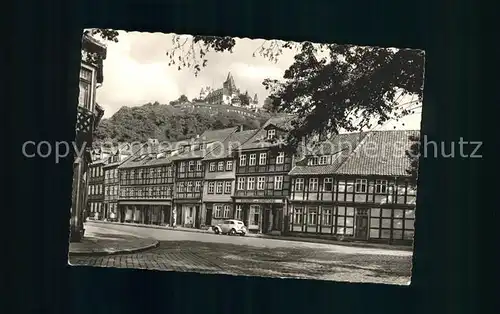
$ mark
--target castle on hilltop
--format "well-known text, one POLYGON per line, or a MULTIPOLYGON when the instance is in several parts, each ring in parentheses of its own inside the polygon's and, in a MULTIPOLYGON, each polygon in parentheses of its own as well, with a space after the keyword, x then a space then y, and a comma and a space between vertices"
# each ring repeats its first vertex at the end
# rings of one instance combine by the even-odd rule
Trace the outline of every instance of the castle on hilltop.
POLYGON ((202 88, 200 92, 199 99, 209 104, 226 105, 240 107, 246 107, 250 109, 257 109, 259 105, 257 94, 255 94, 253 98, 249 96, 248 90, 243 95, 240 91, 236 86, 234 79, 229 71, 226 81, 222 83, 222 88, 214 90, 209 86, 202 88), (241 103, 247 98, 248 103, 241 103))

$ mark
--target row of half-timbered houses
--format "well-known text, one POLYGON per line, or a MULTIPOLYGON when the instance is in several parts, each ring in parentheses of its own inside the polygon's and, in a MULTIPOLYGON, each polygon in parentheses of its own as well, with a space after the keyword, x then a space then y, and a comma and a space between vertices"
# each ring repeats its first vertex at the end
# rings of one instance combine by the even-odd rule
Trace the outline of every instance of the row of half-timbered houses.
POLYGON ((418 131, 374 131, 361 133, 339 134, 317 145, 311 150, 292 155, 280 147, 280 141, 292 127, 290 115, 269 119, 260 129, 244 131, 238 128, 208 131, 193 139, 173 143, 165 147, 152 140, 117 166, 119 193, 117 200, 116 221, 197 228, 207 228, 228 219, 241 219, 251 232, 268 233, 395 243, 411 243, 414 232, 416 190, 407 174, 410 164, 405 152, 411 145, 409 137, 418 131))

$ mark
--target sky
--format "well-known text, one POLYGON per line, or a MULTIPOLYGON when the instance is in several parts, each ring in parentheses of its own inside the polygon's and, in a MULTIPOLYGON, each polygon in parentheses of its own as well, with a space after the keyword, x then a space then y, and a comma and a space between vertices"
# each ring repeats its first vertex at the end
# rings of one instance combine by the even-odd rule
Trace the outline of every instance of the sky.
MULTIPOLYGON (((119 31, 119 43, 107 42, 107 57, 104 63, 104 83, 97 91, 97 101, 105 110, 104 118, 109 118, 123 106, 140 106, 149 102, 156 102, 166 104, 184 94, 190 99, 197 97, 202 87, 209 86, 215 89, 221 88, 229 72, 233 75, 236 86, 243 92, 248 91, 251 96, 257 94, 260 104, 269 95, 261 82, 266 78, 281 79, 285 71, 293 62, 295 51, 285 49, 276 63, 270 61, 258 55, 252 56, 253 52, 262 44, 264 40, 238 39, 232 53, 211 52, 207 56, 207 66, 195 77, 193 70, 186 68, 179 70, 173 66, 168 66, 169 58, 164 54, 173 47, 172 42, 173 34, 129 32, 119 31)), ((388 124, 383 127, 392 129, 395 124, 397 128, 414 129, 420 129, 420 114, 408 117, 398 122, 388 124)))

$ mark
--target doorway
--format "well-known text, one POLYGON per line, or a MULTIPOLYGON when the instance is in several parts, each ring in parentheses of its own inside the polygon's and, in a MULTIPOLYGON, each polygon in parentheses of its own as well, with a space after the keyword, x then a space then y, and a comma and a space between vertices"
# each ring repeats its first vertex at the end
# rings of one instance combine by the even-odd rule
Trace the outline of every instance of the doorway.
POLYGON ((368 232, 369 226, 368 227, 369 214, 368 216, 369 209, 367 208, 357 208, 356 211, 355 238, 360 239, 366 240, 368 237, 368 232))
POLYGON ((207 226, 211 226, 212 224, 212 218, 213 210, 212 206, 207 206, 206 210, 205 225, 207 226))

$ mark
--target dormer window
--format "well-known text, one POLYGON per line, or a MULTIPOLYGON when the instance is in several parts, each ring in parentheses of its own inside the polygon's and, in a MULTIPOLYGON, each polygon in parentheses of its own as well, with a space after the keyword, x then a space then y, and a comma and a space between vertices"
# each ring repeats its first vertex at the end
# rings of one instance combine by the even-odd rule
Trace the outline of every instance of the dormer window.
POLYGON ((319 164, 322 165, 331 164, 331 156, 329 155, 324 155, 319 157, 319 164))
POLYGON ((318 165, 319 161, 319 157, 318 156, 314 156, 314 157, 309 158, 308 163, 309 166, 313 166, 318 165))
POLYGON ((276 130, 274 129, 271 129, 267 130, 267 139, 269 140, 274 138, 276 134, 276 130))

